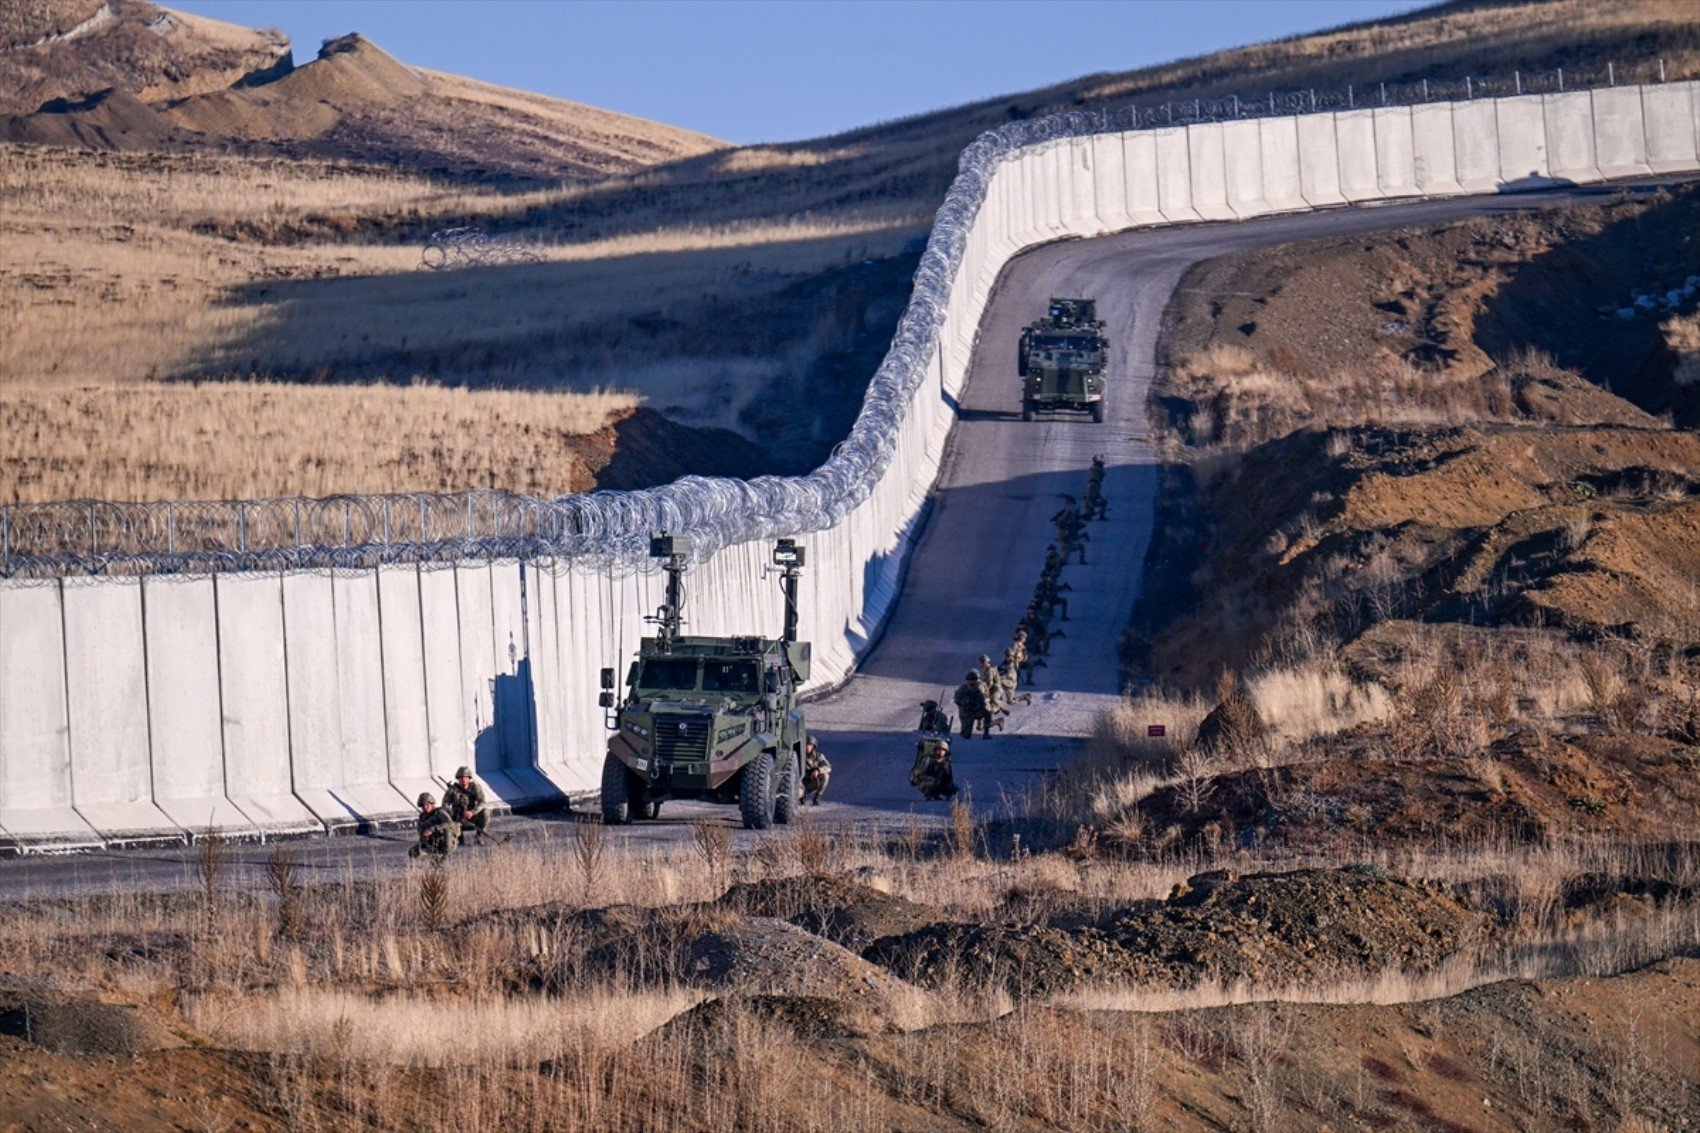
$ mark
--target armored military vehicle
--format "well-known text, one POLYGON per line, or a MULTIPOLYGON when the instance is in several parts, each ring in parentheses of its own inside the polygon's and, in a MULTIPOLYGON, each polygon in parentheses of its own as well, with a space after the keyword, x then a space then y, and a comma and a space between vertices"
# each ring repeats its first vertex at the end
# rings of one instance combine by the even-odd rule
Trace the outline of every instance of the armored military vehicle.
POLYGON ((1039 411, 1088 411, 1095 422, 1105 420, 1105 371, 1108 348, 1102 330, 1105 324, 1097 319, 1095 299, 1051 298, 1046 316, 1022 330, 1018 351, 1018 374, 1021 379, 1023 421, 1031 421, 1039 411))
POLYGON ((800 799, 800 759, 808 732, 796 697, 810 670, 811 645, 797 641, 797 587, 806 552, 791 539, 778 540, 772 556, 781 578, 785 607, 783 636, 777 640, 758 636, 682 636, 683 576, 691 545, 687 537, 663 534, 651 537, 650 556, 661 560, 668 577, 665 603, 649 622, 658 626, 655 636, 642 638, 623 691, 616 699, 613 668, 601 670, 601 703, 614 734, 609 741, 600 785, 603 823, 616 825, 657 816, 661 803, 671 799, 699 799, 739 805, 744 827, 759 830, 791 822, 800 799))

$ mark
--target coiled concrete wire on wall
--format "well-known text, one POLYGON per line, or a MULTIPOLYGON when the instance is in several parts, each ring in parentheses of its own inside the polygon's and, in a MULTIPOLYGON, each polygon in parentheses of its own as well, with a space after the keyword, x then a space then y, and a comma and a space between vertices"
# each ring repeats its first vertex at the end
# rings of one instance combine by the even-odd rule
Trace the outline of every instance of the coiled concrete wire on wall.
POLYGON ((0 829, 15 848, 39 848, 169 838, 206 826, 235 831, 330 829, 404 813, 413 792, 468 761, 502 801, 514 803, 592 789, 601 763, 602 716, 595 706, 596 668, 621 664, 660 598, 655 576, 642 570, 650 530, 689 532, 698 544, 689 627, 695 633, 777 632, 779 603, 763 572, 771 538, 806 534, 812 552, 801 629, 816 644, 816 686, 843 680, 895 599, 900 567, 935 474, 983 309, 1003 265, 1024 246, 1137 226, 1223 219, 1391 198, 1453 194, 1700 167, 1695 83, 1653 86, 1150 126, 1148 112, 1074 114, 1007 125, 975 140, 937 217, 908 308, 848 438, 809 476, 738 481, 689 477, 663 488, 542 500, 496 493, 168 505, 75 504, 5 509, 0 539, 10 582, 0 583, 0 829), (90 578, 132 570, 142 578, 90 578))

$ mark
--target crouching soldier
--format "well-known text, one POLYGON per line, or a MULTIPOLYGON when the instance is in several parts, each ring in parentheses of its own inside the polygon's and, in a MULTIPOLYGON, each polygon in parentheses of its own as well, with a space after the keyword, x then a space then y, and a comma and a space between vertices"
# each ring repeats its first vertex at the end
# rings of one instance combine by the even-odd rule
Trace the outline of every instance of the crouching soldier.
POLYGON ((919 789, 927 801, 933 801, 954 796, 957 792, 951 764, 949 739, 939 736, 935 737, 925 737, 917 742, 916 757, 909 778, 912 785, 919 789))
POLYGON ((417 820, 417 842, 409 851, 409 857, 418 857, 424 854, 430 854, 441 860, 445 859, 459 839, 459 829, 446 809, 438 806, 433 795, 427 791, 418 796, 417 803, 420 813, 417 820))
POLYGON ((952 724, 950 718, 935 700, 927 700, 920 703, 922 711, 918 729, 922 733, 949 735, 952 724))
POLYGON ((953 695, 954 702, 959 711, 962 738, 971 738, 978 724, 983 736, 988 738, 994 721, 985 692, 981 687, 980 676, 977 670, 969 670, 953 695))
POLYGON ((803 758, 802 800, 804 804, 818 806, 830 779, 831 765, 819 748, 816 739, 811 736, 806 743, 803 758))
POLYGON ((459 843, 464 844, 465 834, 470 827, 475 833, 476 844, 484 843, 490 817, 483 788, 476 781, 469 766, 461 766, 456 770, 454 781, 444 790, 443 807, 459 828, 459 843))

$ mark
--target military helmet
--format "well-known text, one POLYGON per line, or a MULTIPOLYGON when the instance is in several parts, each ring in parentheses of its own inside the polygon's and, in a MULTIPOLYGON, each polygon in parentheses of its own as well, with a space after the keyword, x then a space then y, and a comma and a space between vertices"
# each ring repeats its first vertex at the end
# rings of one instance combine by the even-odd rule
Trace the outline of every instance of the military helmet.
POLYGON ((1016 640, 1025 640, 1029 636, 1025 627, 1018 627, 1014 635, 1016 640))
POLYGON ((925 710, 930 711, 936 710, 939 706, 937 701, 928 699, 920 702, 920 706, 925 710))
POLYGON ((982 653, 978 658, 979 663, 983 665, 990 664, 991 660, 989 655, 982 653))
POLYGON ((965 681, 977 683, 979 680, 979 674, 977 670, 969 670, 965 676, 965 681))
POLYGON ((454 778, 456 779, 473 777, 473 773, 470 767, 462 766, 455 771, 454 778))
POLYGON ((436 800, 433 794, 429 792, 423 792, 417 797, 416 805, 422 808, 428 805, 435 806, 436 800))

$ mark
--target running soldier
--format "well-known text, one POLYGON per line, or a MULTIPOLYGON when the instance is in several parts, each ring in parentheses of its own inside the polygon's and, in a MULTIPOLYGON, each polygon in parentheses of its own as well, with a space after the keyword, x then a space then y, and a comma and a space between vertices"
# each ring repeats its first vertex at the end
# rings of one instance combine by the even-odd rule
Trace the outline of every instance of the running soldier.
POLYGON ((975 670, 969 670, 965 675, 964 682, 954 691, 953 700, 958 709, 961 726, 961 735, 964 739, 973 737, 976 726, 980 728, 983 738, 988 738, 993 721, 987 702, 985 692, 981 687, 979 673, 975 670))
POLYGON ((445 859, 459 839, 459 829, 447 811, 437 805, 435 797, 427 791, 418 796, 417 803, 420 813, 417 819, 417 843, 409 849, 409 857, 418 857, 424 854, 431 854, 440 861, 445 859))
POLYGON ((1042 577, 1057 577, 1064 565, 1056 544, 1052 543, 1048 545, 1042 570, 1042 577))
POLYGON ((466 833, 469 827, 475 832, 475 845, 484 843, 490 817, 483 788, 476 781, 470 768, 463 765, 456 770, 453 782, 445 789, 442 807, 459 827, 459 844, 464 845, 466 833))
POLYGON ((1086 506, 1084 516, 1086 520, 1107 519, 1107 499, 1103 494, 1100 485, 1096 480, 1088 484, 1085 496, 1086 506))
POLYGON ((1055 578, 1042 577, 1035 588, 1033 604, 1048 619, 1060 608, 1062 621, 1071 620, 1068 613, 1068 602, 1062 595, 1064 590, 1073 590, 1068 583, 1058 583, 1055 578))
POLYGON ((811 735, 806 743, 803 758, 802 802, 807 805, 819 806, 822 797, 830 779, 831 765, 819 748, 815 738, 811 735))
POLYGON ((989 710, 992 714, 995 725, 1001 729, 1009 711, 1002 683, 989 655, 981 654, 978 659, 981 686, 985 693, 989 710))
POLYGON ((1033 702, 1031 695, 1019 691, 1019 669, 1012 649, 1006 649, 1002 663, 997 670, 997 678, 1003 688, 1004 700, 1011 708, 1018 702, 1029 705, 1033 702))

